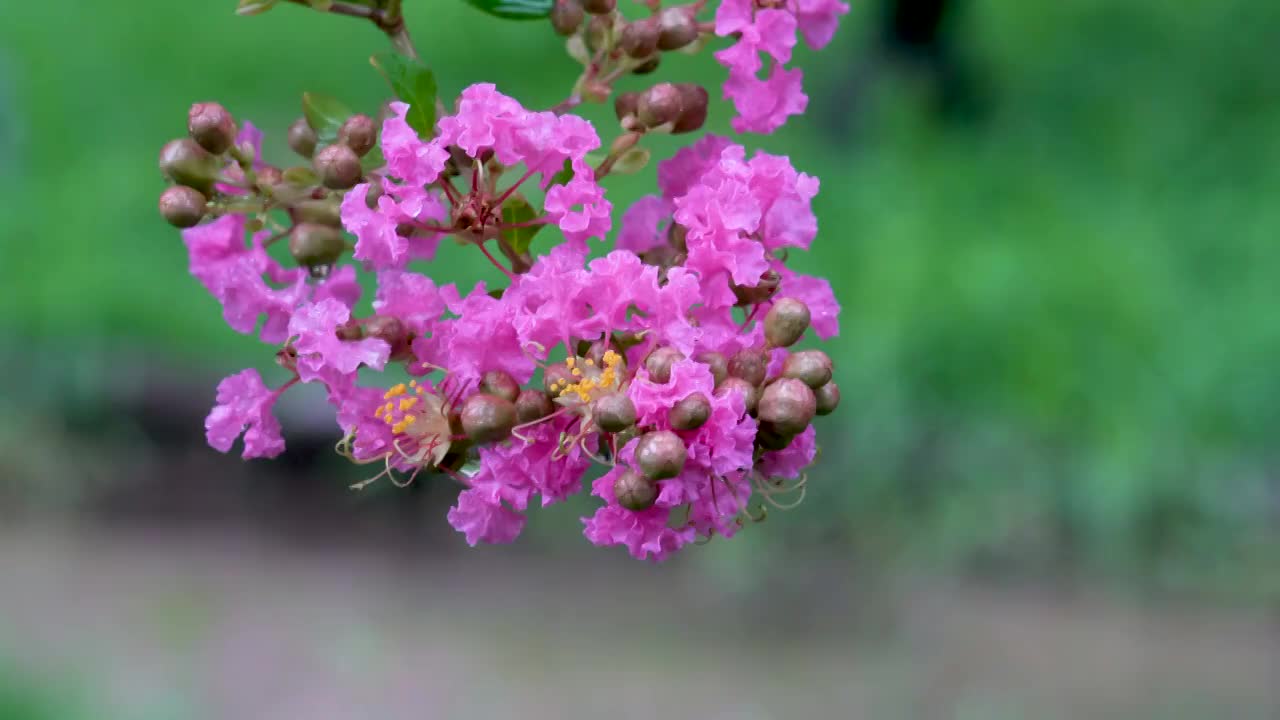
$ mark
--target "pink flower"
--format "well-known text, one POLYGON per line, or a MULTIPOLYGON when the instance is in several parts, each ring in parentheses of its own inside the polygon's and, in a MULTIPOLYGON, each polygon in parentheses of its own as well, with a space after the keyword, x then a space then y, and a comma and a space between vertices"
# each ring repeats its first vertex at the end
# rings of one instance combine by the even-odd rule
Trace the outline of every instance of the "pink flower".
POLYGON ((431 278, 407 271, 387 270, 378 274, 378 288, 372 306, 378 315, 398 318, 415 334, 423 334, 442 315, 446 308, 445 301, 431 278))
POLYGON ((447 518, 450 525, 465 535, 467 543, 472 547, 481 542, 493 544, 511 543, 524 528, 526 517, 497 502, 492 502, 479 490, 472 489, 461 492, 458 497, 457 504, 449 510, 447 518))
POLYGON ((622 220, 622 226, 617 238, 616 247, 621 250, 626 250, 636 253, 642 253, 667 244, 666 230, 672 214, 672 208, 669 202, 661 196, 649 195, 637 200, 625 213, 622 220))
POLYGON ((318 302, 330 298, 337 300, 350 309, 354 307, 361 297, 362 289, 358 282, 354 266, 346 265, 339 268, 323 280, 315 289, 312 300, 318 302))
POLYGON ((811 425, 795 437, 787 447, 782 450, 765 453, 757 467, 758 472, 766 479, 798 479, 805 468, 811 465, 816 455, 816 429, 811 425))
POLYGON ((384 121, 381 136, 381 145, 386 164, 386 171, 407 185, 419 187, 435 181, 443 170, 448 159, 448 152, 440 144, 423 142, 414 129, 407 124, 405 118, 409 105, 395 101, 390 106, 394 114, 384 121))
POLYGON ((271 411, 279 393, 266 388, 259 373, 253 369, 247 369, 221 380, 217 389, 216 404, 205 421, 206 437, 210 446, 224 453, 229 451, 237 438, 244 434, 243 458, 276 457, 285 447, 280 426, 271 411))
POLYGON ((387 362, 390 350, 388 344, 381 339, 341 340, 337 334, 338 327, 350 320, 350 310, 339 301, 330 298, 298 308, 288 324, 288 335, 296 338, 294 346, 298 353, 297 370, 303 382, 333 377, 331 373, 346 375, 353 373, 363 364, 380 371, 387 362))
POLYGON ((664 197, 669 200, 685 195, 693 185, 697 184, 702 176, 719 162, 724 150, 735 144, 726 137, 708 134, 690 146, 680 149, 675 155, 659 164, 657 169, 658 183, 664 197))
POLYGON ((523 351, 512 321, 517 309, 510 304, 491 297, 484 283, 479 283, 466 298, 460 298, 454 285, 447 286, 440 291, 449 309, 458 318, 442 320, 436 323, 430 337, 414 340, 413 349, 420 360, 438 367, 448 367, 452 380, 464 386, 474 383, 488 370, 502 370, 509 373, 519 382, 527 382, 536 366, 533 360, 523 351))
POLYGON ((595 182, 592 168, 580 159, 573 162, 574 176, 568 183, 550 188, 547 193, 545 203, 545 212, 560 228, 566 238, 572 242, 580 242, 592 237, 604 238, 611 226, 612 204, 604 198, 604 190, 595 182))
POLYGON ((361 183, 344 196, 340 209, 344 227, 358 238, 353 256, 376 269, 401 268, 411 260, 417 258, 432 259, 439 241, 440 233, 413 229, 412 225, 444 220, 447 213, 436 196, 413 188, 384 185, 386 192, 377 198, 376 209, 369 209, 366 200, 370 185, 361 183), (402 235, 399 231, 402 225, 408 225, 414 236, 402 235))
MULTIPOLYGON (((585 537, 596 546, 623 545, 633 557, 657 562, 665 559, 695 539, 695 531, 693 527, 673 528, 668 526, 671 508, 660 503, 647 510, 637 512, 625 509, 618 505, 613 493, 613 486, 618 474, 627 469, 621 465, 593 482, 592 494, 605 500, 607 504, 599 508, 591 518, 583 518, 585 537)), ((672 481, 661 481, 665 485, 672 481)))
POLYGON ((724 97, 731 99, 738 114, 731 123, 735 131, 742 133, 750 132, 765 134, 771 133, 785 123, 788 117, 803 113, 807 107, 808 98, 802 91, 803 72, 798 69, 789 70, 775 64, 767 80, 761 80, 753 74, 731 71, 729 77, 724 86, 724 97))
POLYGON ((831 41, 837 27, 839 17, 849 12, 849 5, 839 0, 796 0, 797 9, 796 14, 800 29, 808 45, 815 49, 822 49, 831 41))
POLYGON ((840 306, 828 281, 822 278, 798 274, 784 266, 779 265, 777 269, 782 277, 776 298, 791 297, 799 300, 808 306, 811 316, 810 326, 817 335, 824 340, 837 336, 839 332, 838 316, 840 311, 840 306))
POLYGON ((303 271, 297 271, 292 285, 278 289, 270 287, 262 277, 263 261, 255 254, 246 254, 218 267, 217 273, 212 279, 213 293, 223 305, 223 316, 228 325, 238 332, 249 334, 254 332, 260 317, 266 317, 259 334, 262 341, 273 344, 282 342, 288 337, 287 328, 296 306, 304 300, 310 291, 303 271))

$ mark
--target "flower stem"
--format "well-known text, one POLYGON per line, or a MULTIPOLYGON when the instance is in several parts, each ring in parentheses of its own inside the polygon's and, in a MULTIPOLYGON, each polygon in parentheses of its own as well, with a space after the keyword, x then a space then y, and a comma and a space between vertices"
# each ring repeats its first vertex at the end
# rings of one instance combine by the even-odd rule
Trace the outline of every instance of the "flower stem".
POLYGON ((505 266, 498 261, 483 244, 482 242, 475 243, 487 259, 505 275, 509 280, 515 280, 515 275, 505 266))
MULTIPOLYGON (((338 15, 368 19, 387 35, 395 49, 400 53, 416 60, 419 56, 404 22, 401 6, 401 0, 388 0, 385 8, 377 8, 336 0, 328 6, 328 12, 338 15)), ((309 5, 308 0, 288 0, 296 4, 309 5)))

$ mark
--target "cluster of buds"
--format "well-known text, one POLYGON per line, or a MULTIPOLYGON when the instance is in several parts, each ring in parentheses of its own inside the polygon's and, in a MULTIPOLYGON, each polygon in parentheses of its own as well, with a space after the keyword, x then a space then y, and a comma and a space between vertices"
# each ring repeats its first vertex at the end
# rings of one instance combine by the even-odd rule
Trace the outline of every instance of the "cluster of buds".
MULTIPOLYGON (((587 68, 569 100, 548 111, 531 111, 487 83, 469 86, 427 132, 413 126, 409 103, 390 102, 379 119, 354 114, 318 128, 310 112, 287 130, 288 146, 311 164, 281 170, 261 162, 261 134, 213 102, 191 108, 188 137, 165 145, 160 169, 173 184, 160 198, 163 217, 183 230, 192 272, 219 301, 229 326, 277 347, 274 358, 290 377, 272 389, 253 368, 224 379, 205 427, 210 445, 225 453, 243 436, 243 458, 274 457, 285 449, 273 408, 282 394, 300 383, 321 385, 336 411, 342 457, 379 468, 352 487, 385 479, 402 486, 425 473, 451 477, 464 487, 447 519, 471 544, 509 542, 521 532, 532 499, 553 504, 581 491, 593 464, 606 469, 589 487, 602 504, 584 523, 584 534, 594 545, 623 545, 634 557, 659 560, 690 543, 731 536, 805 488, 804 470, 817 455, 814 419, 836 410, 840 397, 830 358, 818 349, 796 349, 805 338, 835 336, 839 308, 828 282, 787 267, 790 249, 807 249, 818 231, 811 205, 819 184, 781 156, 747 151, 729 138, 708 135, 657 165, 658 194, 641 198, 623 213, 613 249, 591 260, 592 244, 605 242, 615 223, 601 180, 633 157, 646 133, 692 133, 705 123, 709 93, 693 83, 663 83, 615 98, 621 130, 601 161, 590 160, 602 143, 591 123, 568 112, 579 102, 607 98, 621 73, 651 71, 664 51, 695 49, 718 33, 726 8, 762 23, 780 11, 802 24, 841 5, 820 0, 724 2, 714 24, 697 20, 706 1, 673 8, 648 0, 649 18, 624 20, 613 0, 559 0, 550 14, 554 27, 587 53, 587 68), (409 268, 430 259, 444 238, 475 248, 502 273, 497 288, 481 282, 467 292, 409 268), (353 314, 362 291, 356 268, 374 275, 376 290, 370 315, 353 314), (565 239, 541 254, 533 252, 533 237, 546 227, 565 239), (296 267, 281 265, 266 249, 284 237, 296 267), (412 379, 389 386, 368 380, 394 366, 412 379)), ((743 25, 738 42, 764 42, 743 25)))

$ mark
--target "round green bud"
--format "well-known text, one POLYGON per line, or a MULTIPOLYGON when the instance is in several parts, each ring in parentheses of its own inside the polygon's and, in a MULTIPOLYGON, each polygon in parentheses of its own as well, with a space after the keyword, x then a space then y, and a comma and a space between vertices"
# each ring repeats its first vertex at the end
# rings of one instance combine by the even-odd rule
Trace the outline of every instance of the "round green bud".
POLYGON ((581 0, 581 5, 586 12, 595 15, 603 15, 611 13, 616 7, 616 0, 581 0))
POLYGON ((728 376, 728 360, 724 354, 717 352, 705 352, 698 355, 696 359, 704 364, 708 365, 713 375, 715 386, 721 384, 728 376))
POLYGON ((761 448, 768 451, 779 451, 785 449, 790 443, 795 435, 790 435, 779 432, 771 423, 763 422, 759 426, 755 440, 755 444, 761 448))
POLYGON ((178 184, 194 188, 207 195, 211 195, 220 163, 217 157, 211 154, 190 138, 181 138, 169 142, 162 148, 159 159, 159 167, 164 175, 178 184))
POLYGON ((766 315, 764 321, 764 329, 766 340, 772 347, 789 347, 799 340, 809 326, 811 317, 809 309, 803 302, 792 298, 784 298, 775 302, 766 315))
POLYGON ((659 17, 659 35, 657 43, 658 48, 665 51, 677 50, 688 45, 698 38, 699 34, 695 17, 686 7, 672 7, 663 11, 659 17))
POLYGON ((192 104, 188 116, 188 131, 191 138, 204 149, 213 154, 218 155, 225 153, 235 142, 237 131, 235 122, 230 113, 220 104, 213 102, 192 104))
POLYGON ((643 474, 654 481, 678 476, 686 462, 687 452, 683 440, 673 432, 666 430, 648 432, 639 439, 635 452, 635 463, 643 474))
POLYGON ((670 379, 672 366, 685 358, 684 354, 671 347, 659 347, 650 353, 644 360, 644 365, 650 376, 651 381, 661 384, 667 383, 670 379))
POLYGON ((206 200, 205 196, 193 188, 181 185, 176 185, 168 188, 159 196, 159 211, 163 218, 170 224, 179 228, 188 228, 197 225, 204 216, 206 209, 206 200))
POLYGON ((392 316, 376 316, 367 320, 364 326, 366 337, 381 339, 390 346, 390 359, 397 361, 405 360, 413 357, 411 345, 413 337, 411 332, 400 319, 392 316))
POLYGON ((741 378, 756 386, 762 385, 766 377, 769 361, 769 354, 761 348, 749 348, 738 351, 729 361, 728 371, 731 376, 741 378))
POLYGON ((633 511, 643 511, 653 506, 659 496, 659 489, 656 482, 632 470, 624 470, 615 480, 613 490, 618 503, 623 508, 633 511))
POLYGON ((647 18, 628 23, 623 29, 619 41, 619 48, 629 57, 638 59, 648 57, 657 51, 659 32, 659 28, 656 21, 652 18, 647 18))
POLYGON ((337 228, 341 227, 340 204, 336 199, 324 199, 322 200, 307 200, 300 202, 293 207, 293 214, 298 221, 321 224, 337 228))
POLYGON ((772 425, 778 432, 784 435, 793 436, 801 432, 809 425, 816 413, 816 398, 809 386, 799 380, 791 378, 780 378, 765 388, 760 399, 758 413, 761 420, 772 425))
POLYGON ((680 116, 683 108, 682 103, 683 99, 680 90, 674 85, 670 83, 660 83, 643 92, 639 99, 637 107, 637 118, 644 127, 654 128, 667 123, 674 123, 680 116))
POLYGON ((814 390, 827 384, 832 378, 832 364, 830 358, 823 352, 819 350, 807 350, 793 353, 786 358, 782 371, 782 377, 800 380, 814 390))
POLYGON ((681 134, 696 131, 704 126, 708 113, 709 95, 707 90, 699 85, 688 83, 682 83, 677 86, 681 95, 681 114, 675 119, 672 134, 681 134))
POLYGON ((290 232, 289 243, 290 253, 300 266, 311 267, 333 265, 345 249, 345 240, 341 232, 332 226, 313 223, 302 223, 293 227, 290 232))
POLYGON ((752 416, 757 412, 760 395, 760 389, 742 378, 729 376, 716 386, 715 393, 716 397, 724 397, 734 393, 740 393, 744 400, 745 411, 752 416))
POLYGON ((349 147, 339 142, 318 151, 313 158, 313 167, 325 187, 337 190, 349 189, 359 182, 362 171, 359 156, 349 147))
POLYGON ((584 12, 579 0, 556 0, 549 16, 555 32, 562 36, 571 36, 577 31, 584 19, 584 12))
POLYGON ((820 416, 829 415, 837 409, 840 401, 840 392, 838 386, 835 382, 829 382, 814 390, 817 404, 816 414, 820 416))
POLYGON ((511 375, 502 370, 493 370, 487 372, 482 376, 479 388, 481 392, 500 397, 512 402, 516 401, 520 393, 520 387, 511 375))
POLYGON ((377 142, 377 127, 373 119, 363 114, 356 114, 348 118, 338 130, 338 142, 344 144, 353 150, 355 154, 362 157, 374 148, 377 142))
POLYGON ((554 405, 544 392, 533 389, 525 389, 520 392, 515 402, 518 422, 522 424, 533 422, 549 415, 555 410, 554 405))
POLYGON ((299 118, 290 125, 287 134, 287 142, 292 151, 300 156, 309 159, 313 157, 319 141, 316 132, 310 127, 305 118, 299 118))
POLYGON ((603 431, 613 433, 619 432, 635 424, 637 417, 637 412, 633 403, 626 394, 619 392, 602 396, 594 401, 593 406, 592 416, 598 427, 603 431))
POLYGON ((463 432, 470 439, 478 443, 496 442, 504 439, 509 435, 517 420, 516 406, 511 401, 496 396, 483 393, 477 393, 468 398, 464 403, 460 413, 460 421, 463 432))
POLYGON ((712 408, 709 399, 701 391, 687 396, 669 410, 669 418, 671 425, 674 429, 684 431, 695 430, 701 427, 709 420, 712 408))

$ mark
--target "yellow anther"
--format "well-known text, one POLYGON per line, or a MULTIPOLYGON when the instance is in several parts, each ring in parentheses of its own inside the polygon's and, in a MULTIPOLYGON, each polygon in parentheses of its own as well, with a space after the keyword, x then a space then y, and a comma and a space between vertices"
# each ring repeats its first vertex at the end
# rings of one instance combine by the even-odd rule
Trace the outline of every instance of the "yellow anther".
POLYGON ((389 389, 384 395, 384 399, 390 400, 389 399, 403 395, 406 391, 406 386, 402 383, 389 389))
POLYGON ((415 397, 408 397, 401 400, 398 407, 401 412, 409 410, 415 406, 419 402, 419 398, 415 397))
POLYGON ((595 364, 594 360, 590 358, 586 358, 584 362, 588 366, 594 366, 595 364))
POLYGON ((580 376, 582 375, 582 371, 578 368, 574 368, 571 370, 571 374, 576 377, 576 376, 580 376))
POLYGON ((425 388, 421 386, 418 386, 415 391, 417 395, 421 396, 425 394, 425 388))
POLYGON ((409 387, 412 388, 417 388, 418 386, 416 379, 409 381, 409 387))
POLYGON ((622 360, 619 354, 612 350, 607 350, 604 354, 602 359, 605 365, 611 368, 617 365, 622 360))
POLYGON ((576 361, 575 357, 570 356, 565 359, 565 365, 570 368, 574 368, 576 361))

